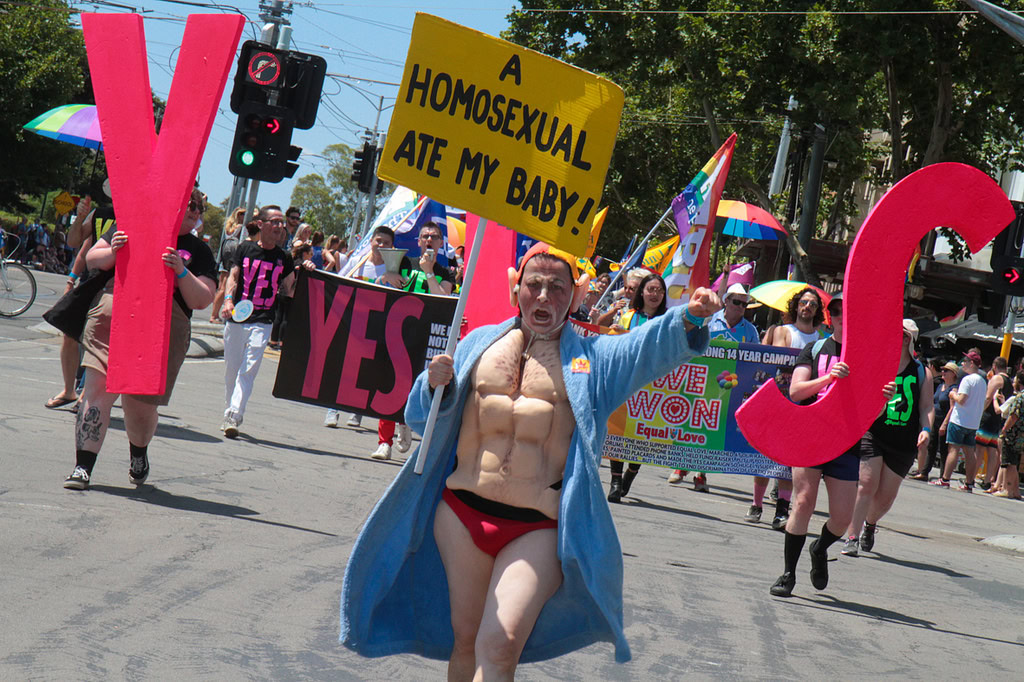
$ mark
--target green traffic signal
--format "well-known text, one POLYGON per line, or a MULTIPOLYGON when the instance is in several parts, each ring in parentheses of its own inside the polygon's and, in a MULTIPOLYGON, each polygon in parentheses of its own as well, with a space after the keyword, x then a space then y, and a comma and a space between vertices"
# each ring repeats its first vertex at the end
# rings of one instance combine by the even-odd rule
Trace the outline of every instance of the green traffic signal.
POLYGON ((239 161, 242 165, 247 166, 251 166, 255 163, 256 159, 255 153, 251 150, 243 150, 239 155, 239 161))

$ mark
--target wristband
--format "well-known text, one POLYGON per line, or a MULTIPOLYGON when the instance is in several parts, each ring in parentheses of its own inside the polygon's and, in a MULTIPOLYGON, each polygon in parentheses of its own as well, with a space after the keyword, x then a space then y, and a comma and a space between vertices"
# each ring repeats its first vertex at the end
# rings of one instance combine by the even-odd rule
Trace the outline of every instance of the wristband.
POLYGON ((181 279, 185 277, 188 273, 187 269, 183 269, 182 273, 181 273, 177 275, 176 276, 177 279, 181 279))
POLYGON ((925 426, 920 429, 924 432, 931 434, 931 429, 929 426, 925 426))
POLYGON ((68 276, 69 276, 69 280, 72 282, 76 281, 79 277, 78 273, 70 272, 68 276))
POLYGON ((684 310, 684 319, 689 322, 696 327, 701 328, 705 323, 707 318, 697 317, 691 314, 687 306, 684 310))
POLYGON ((225 301, 233 301, 233 295, 225 295, 224 298, 225 301))

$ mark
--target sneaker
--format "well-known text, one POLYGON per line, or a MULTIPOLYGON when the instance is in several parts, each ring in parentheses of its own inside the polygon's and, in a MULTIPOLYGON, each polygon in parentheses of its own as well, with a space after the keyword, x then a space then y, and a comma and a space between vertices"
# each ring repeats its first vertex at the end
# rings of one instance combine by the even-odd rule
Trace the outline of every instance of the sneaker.
POLYGON ((957 489, 963 492, 969 493, 973 493, 973 485, 964 482, 959 485, 957 489))
POLYGON ((795 587, 795 576, 790 572, 786 572, 778 578, 776 582, 770 587, 770 593, 772 596, 787 597, 791 596, 793 588, 795 587))
POLYGON ((993 483, 988 481, 982 481, 978 482, 978 486, 982 492, 989 492, 992 487, 993 487, 993 483))
POLYGON ((324 421, 324 427, 331 428, 339 428, 340 412, 337 410, 329 409, 326 414, 324 421))
POLYGON ((951 487, 950 486, 950 481, 940 478, 933 481, 929 482, 929 485, 947 488, 951 487))
POLYGON ((63 487, 67 489, 81 490, 85 490, 89 488, 90 480, 90 475, 82 466, 76 466, 72 474, 64 482, 63 487))
POLYGON ((671 484, 678 484, 683 480, 685 476, 685 471, 677 469, 672 471, 667 480, 671 484))
POLYGON ((381 460, 391 460, 391 454, 392 446, 386 443, 380 443, 377 449, 370 455, 372 459, 381 460))
POLYGON ((407 424, 400 424, 397 426, 398 438, 397 450, 401 453, 405 453, 410 449, 412 441, 411 430, 407 424))
POLYGON ((744 518, 745 518, 745 521, 752 523, 759 523, 762 515, 762 507, 754 505, 751 506, 744 518))
POLYGON ((859 555, 859 540, 854 536, 849 536, 846 540, 840 554, 847 556, 856 557, 859 555))
POLYGON ((818 590, 823 590, 827 587, 829 579, 827 562, 828 562, 827 553, 821 554, 815 551, 818 543, 817 540, 809 546, 809 554, 811 562, 810 577, 813 587, 818 590))
POLYGON ((697 474, 694 478, 694 491, 709 493, 709 488, 705 474, 697 474))
POLYGON ((772 528, 775 530, 783 531, 787 524, 790 511, 790 501, 783 499, 781 499, 776 502, 775 511, 775 515, 772 522, 772 528))
POLYGON ((141 457, 130 457, 129 480, 133 485, 140 486, 146 481, 150 472, 150 468, 148 460, 148 454, 141 457))
POLYGON ((221 429, 224 433, 225 437, 232 439, 236 439, 239 434, 237 421, 229 417, 226 417, 221 425, 221 429))
POLYGON ((348 420, 347 419, 346 425, 350 427, 360 427, 361 421, 362 416, 357 414, 352 414, 348 420))

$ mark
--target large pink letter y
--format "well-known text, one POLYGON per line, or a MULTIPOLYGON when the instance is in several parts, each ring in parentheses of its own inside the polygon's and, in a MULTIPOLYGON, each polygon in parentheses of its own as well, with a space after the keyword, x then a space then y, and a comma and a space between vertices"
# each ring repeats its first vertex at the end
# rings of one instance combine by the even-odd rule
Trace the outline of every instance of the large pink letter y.
POLYGON ((192 15, 188 18, 159 137, 155 129, 142 18, 134 14, 82 14, 82 24, 118 227, 129 235, 129 243, 117 256, 107 387, 112 393, 159 394, 165 391, 174 274, 160 260, 165 247, 174 245, 235 52, 244 21, 239 15, 192 15))

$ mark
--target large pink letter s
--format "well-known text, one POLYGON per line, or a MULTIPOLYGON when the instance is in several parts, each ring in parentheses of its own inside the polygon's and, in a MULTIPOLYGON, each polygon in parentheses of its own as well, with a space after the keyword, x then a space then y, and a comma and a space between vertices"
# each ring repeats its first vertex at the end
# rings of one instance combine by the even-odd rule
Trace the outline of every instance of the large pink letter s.
POLYGON ((850 366, 849 377, 837 381, 822 399, 807 407, 794 404, 780 393, 773 381, 765 384, 735 412, 740 430, 754 448, 773 460, 789 466, 814 466, 830 460, 846 451, 862 436, 883 408, 882 387, 897 374, 901 340, 902 296, 907 267, 917 243, 932 229, 941 226, 952 228, 962 235, 973 253, 982 248, 1014 219, 1015 212, 999 185, 979 170, 962 164, 945 163, 928 166, 904 178, 881 199, 865 221, 851 249, 845 274, 842 360, 850 366))
POLYGON ((174 273, 161 262, 163 249, 174 244, 235 53, 245 18, 238 15, 191 15, 188 19, 159 136, 156 136, 142 20, 137 14, 82 14, 82 24, 118 226, 129 235, 129 244, 117 258, 107 386, 112 393, 160 394, 165 390, 174 273))

